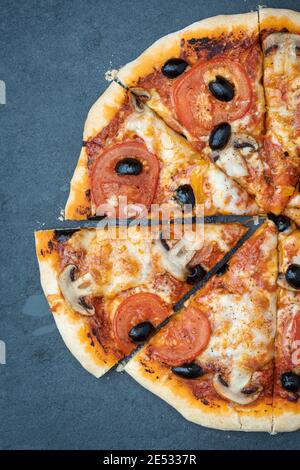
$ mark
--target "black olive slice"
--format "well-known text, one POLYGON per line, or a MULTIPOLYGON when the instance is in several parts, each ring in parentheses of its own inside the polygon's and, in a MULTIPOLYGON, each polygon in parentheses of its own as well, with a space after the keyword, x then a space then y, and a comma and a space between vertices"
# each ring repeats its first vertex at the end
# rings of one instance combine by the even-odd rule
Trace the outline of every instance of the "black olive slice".
POLYGON ((216 126, 215 126, 211 132, 209 139, 209 145, 212 150, 216 150, 223 149, 227 144, 231 136, 231 128, 230 124, 226 123, 221 123, 216 126))
POLYGON ((162 233, 160 233, 160 239, 162 246, 167 250, 165 251, 169 251, 170 249, 170 248, 165 238, 164 238, 162 233))
POLYGON ((294 263, 290 265, 289 266, 286 272, 285 277, 288 284, 295 289, 300 289, 300 265, 294 263))
POLYGON ((138 175, 142 172, 143 168, 143 166, 140 160, 131 157, 127 157, 123 159, 122 159, 116 164, 115 169, 116 173, 122 176, 125 175, 138 175))
POLYGON ((199 264, 189 269, 189 273, 187 277, 186 282, 189 284, 195 284, 201 280, 203 279, 207 272, 206 271, 203 267, 199 264))
POLYGON ((155 329, 151 322, 147 321, 140 323, 131 329, 128 334, 129 338, 135 343, 142 343, 147 340, 148 337, 153 333, 155 329))
POLYGON ((234 97, 235 91, 234 85, 225 78, 219 75, 217 75, 215 80, 210 82, 209 81, 208 87, 213 96, 220 101, 227 102, 231 101, 234 97))
POLYGON ((184 378, 190 379, 194 379, 200 377, 205 374, 202 368, 202 367, 195 363, 187 363, 180 366, 176 366, 171 369, 174 374, 184 378))
POLYGON ((297 374, 293 372, 287 372, 282 374, 281 379, 281 383, 283 388, 287 390, 287 391, 296 392, 300 390, 300 376, 297 374))
POLYGON ((283 215, 279 215, 277 216, 271 213, 269 213, 268 216, 269 219, 274 222, 279 232, 283 232, 288 229, 291 225, 291 221, 288 217, 283 215))
POLYGON ((164 75, 168 78, 173 79, 177 77, 183 73, 186 69, 188 65, 188 63, 182 59, 178 58, 171 58, 162 66, 161 70, 163 74, 164 75))
POLYGON ((221 276, 225 274, 227 271, 229 267, 228 263, 225 263, 221 268, 220 267, 216 273, 217 276, 221 276))
POLYGON ((189 184, 186 184, 179 186, 176 191, 176 195, 175 197, 178 203, 182 205, 189 204, 193 207, 195 206, 195 198, 194 193, 192 188, 189 184))

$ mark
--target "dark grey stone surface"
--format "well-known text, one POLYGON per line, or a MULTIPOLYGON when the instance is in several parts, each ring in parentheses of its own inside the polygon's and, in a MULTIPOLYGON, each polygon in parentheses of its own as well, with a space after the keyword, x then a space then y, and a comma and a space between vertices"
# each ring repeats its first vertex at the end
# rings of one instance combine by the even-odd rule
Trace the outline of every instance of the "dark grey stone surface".
MULTIPOLYGON (((222 13, 246 12, 256 7, 256 1, 240 0, 223 1, 217 0, 163 0, 41 1, 29 0, 25 2, 2 0, 0 18, 0 79, 5 81, 7 89, 7 105, 0 105, 1 165, 1 281, 0 340, 5 341, 7 350, 7 365, 0 365, 0 448, 37 449, 85 449, 103 448, 118 449, 288 449, 299 448, 300 433, 274 436, 213 431, 191 424, 161 400, 149 393, 124 374, 110 373, 98 381, 84 371, 68 352, 55 328, 40 288, 37 263, 35 258, 33 230, 60 224, 57 218, 66 201, 69 182, 80 150, 83 121, 90 106, 108 85, 103 76, 107 69, 116 68, 134 58, 156 39, 202 18, 222 13)), ((267 1, 268 6, 297 8, 297 1, 267 1)))

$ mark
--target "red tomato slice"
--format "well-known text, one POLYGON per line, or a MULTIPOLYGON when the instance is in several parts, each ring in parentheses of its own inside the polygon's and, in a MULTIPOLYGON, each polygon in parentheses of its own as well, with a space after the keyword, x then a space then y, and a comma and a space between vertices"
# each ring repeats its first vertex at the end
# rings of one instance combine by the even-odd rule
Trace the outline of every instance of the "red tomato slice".
POLYGON ((143 143, 134 141, 128 142, 117 144, 104 150, 103 154, 96 162, 92 170, 91 179, 91 193, 92 199, 97 208, 102 204, 106 204, 108 199, 113 196, 127 196, 127 204, 141 204, 145 206, 149 209, 156 192, 159 177, 160 165, 157 157, 149 152, 143 143), (143 166, 142 172, 137 175, 119 175, 115 170, 117 163, 125 157, 130 157, 139 160, 143 166))
POLYGON ((205 135, 217 124, 223 122, 231 122, 243 117, 250 108, 252 101, 252 86, 245 70, 240 64, 225 57, 220 57, 210 61, 202 62, 191 68, 188 72, 184 74, 174 83, 172 93, 178 119, 183 126, 194 136, 205 135), (208 85, 210 81, 214 80, 217 75, 222 76, 235 85, 235 97, 229 102, 222 102, 216 99, 209 90, 208 85))
POLYGON ((294 316, 292 320, 288 321, 285 325, 283 332, 282 339, 282 344, 284 352, 287 357, 290 357, 297 348, 299 351, 299 344, 294 343, 300 341, 300 312, 294 316))
POLYGON ((120 304, 114 317, 113 328, 117 344, 124 354, 129 354, 135 347, 128 335, 131 329, 140 323, 147 321, 151 322, 153 326, 158 326, 163 320, 169 316, 171 312, 169 308, 158 295, 150 293, 145 293, 141 292, 133 295, 127 298, 120 304))
POLYGON ((172 320, 161 332, 152 350, 152 356, 157 358, 171 366, 179 365, 190 361, 194 359, 207 347, 211 334, 211 330, 209 321, 206 315, 201 312, 198 308, 190 307, 185 310, 182 314, 172 320))

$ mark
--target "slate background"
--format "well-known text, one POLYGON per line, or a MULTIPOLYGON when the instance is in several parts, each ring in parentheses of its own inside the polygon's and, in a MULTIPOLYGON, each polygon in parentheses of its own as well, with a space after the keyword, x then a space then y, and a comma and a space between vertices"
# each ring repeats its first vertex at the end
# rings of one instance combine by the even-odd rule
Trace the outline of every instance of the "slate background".
MULTIPOLYGON (((39 1, 29 0, 25 2, 1 0, 0 31, 0 79, 5 81, 7 89, 7 105, 0 105, 1 167, 0 195, 1 199, 1 274, 0 340, 5 341, 7 349, 7 365, 0 365, 0 448, 7 449, 193 449, 299 449, 300 433, 277 435, 233 433, 209 430, 185 421, 175 410, 142 388, 125 374, 110 373, 98 381, 83 370, 63 345, 41 291, 34 247, 33 230, 61 225, 58 216, 66 201, 69 183, 79 154, 83 123, 90 106, 108 85, 103 76, 108 69, 117 68, 133 59, 156 39, 202 18, 218 14, 246 12, 256 7, 256 2, 245 0, 227 1, 165 0, 39 1)), ((267 1, 267 6, 296 8, 297 1, 267 1)))

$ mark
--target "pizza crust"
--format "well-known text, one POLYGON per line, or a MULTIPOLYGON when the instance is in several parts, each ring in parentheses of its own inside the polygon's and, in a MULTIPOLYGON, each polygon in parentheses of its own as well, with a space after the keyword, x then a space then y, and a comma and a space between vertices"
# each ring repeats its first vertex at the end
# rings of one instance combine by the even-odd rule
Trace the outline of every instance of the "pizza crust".
POLYGON ((180 44, 182 39, 188 40, 194 37, 200 38, 203 37, 218 36, 223 33, 227 34, 236 32, 240 34, 243 30, 249 34, 258 34, 258 17, 257 12, 249 12, 251 13, 232 15, 221 15, 201 20, 183 29, 165 36, 159 39, 147 49, 135 60, 124 66, 118 73, 118 78, 122 83, 128 87, 134 86, 139 78, 147 75, 153 72, 154 68, 160 68, 168 59, 180 57, 180 44))
POLYGON ((105 358, 106 364, 90 345, 90 341, 86 335, 86 324, 82 316, 73 312, 66 303, 60 291, 57 280, 57 256, 54 252, 47 253, 47 249, 48 241, 53 239, 54 231, 35 232, 36 249, 40 272, 40 276, 42 288, 50 306, 55 322, 63 340, 70 351, 74 356, 86 370, 98 378, 107 372, 116 363, 105 358), (41 256, 41 249, 45 254, 41 256))
POLYGON ((274 408, 273 425, 273 430, 272 430, 274 434, 281 432, 289 432, 296 431, 300 429, 300 404, 290 404, 285 400, 279 399, 275 399, 275 402, 276 408, 274 408))
MULTIPOLYGON (((77 165, 74 172, 70 185, 70 193, 65 208, 65 219, 70 220, 80 220, 85 219, 90 216, 91 208, 90 196, 89 192, 90 188, 90 183, 88 171, 88 160, 86 147, 82 147, 77 165)), ((126 90, 116 83, 114 81, 98 99, 91 108, 89 112, 85 123, 83 135, 83 140, 87 140, 98 133, 107 126, 119 110, 126 97, 126 90)))
POLYGON ((136 355, 125 367, 125 371, 135 380, 145 388, 162 399, 177 410, 185 419, 199 425, 211 428, 228 431, 263 432, 271 433, 272 427, 272 403, 266 404, 261 401, 257 404, 253 404, 248 410, 244 408, 244 410, 235 408, 223 400, 216 404, 214 409, 187 395, 183 396, 172 389, 172 387, 167 385, 164 380, 158 381, 150 380, 145 374, 144 368, 139 363, 139 355, 136 355))
POLYGON ((281 9, 265 8, 261 7, 259 10, 259 16, 260 30, 266 29, 279 30, 283 28, 288 28, 289 32, 294 33, 300 33, 300 14, 299 12, 287 9, 281 9))
POLYGON ((184 398, 173 392, 170 387, 163 383, 158 381, 152 381, 146 378, 140 365, 136 357, 125 366, 125 371, 141 385, 145 388, 165 401, 179 412, 186 419, 196 424, 222 430, 232 430, 236 431, 241 430, 241 423, 238 415, 233 408, 224 407, 224 410, 212 413, 209 408, 206 410, 206 406, 198 402, 197 401, 197 406, 185 398, 184 398))

